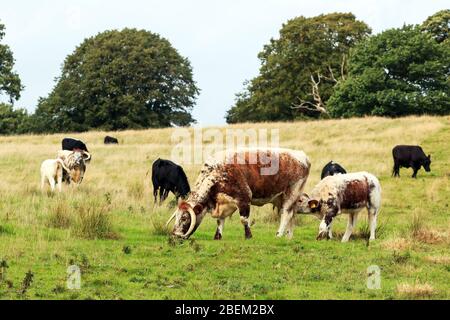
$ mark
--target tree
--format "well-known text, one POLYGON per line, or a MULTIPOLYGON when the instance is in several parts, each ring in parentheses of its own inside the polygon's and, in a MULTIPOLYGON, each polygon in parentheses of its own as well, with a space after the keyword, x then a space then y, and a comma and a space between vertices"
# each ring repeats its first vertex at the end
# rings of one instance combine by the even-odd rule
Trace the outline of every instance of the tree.
MULTIPOLYGON (((14 63, 14 58, 12 52, 8 46, 0 43, 0 96, 5 93, 8 97, 11 104, 12 103, 20 98, 20 93, 23 88, 18 74, 13 71, 14 63)), ((0 23, 0 42, 5 35, 5 26, 0 23)))
POLYGON ((337 85, 335 92, 328 101, 328 107, 332 117, 348 117, 370 115, 398 117, 413 114, 450 114, 450 83, 449 79, 450 61, 450 46, 437 43, 430 34, 422 32, 418 26, 404 26, 403 28, 387 30, 360 43, 352 50, 349 61, 349 74, 346 80, 337 85))
POLYGON ((428 32, 440 43, 441 43, 449 39, 450 31, 450 9, 442 10, 429 17, 422 25, 421 28, 423 31, 428 32))
POLYGON ((29 117, 26 110, 22 109, 14 110, 12 105, 3 103, 0 103, 0 134, 6 135, 13 134, 19 134, 29 132, 29 117))
POLYGON ((343 64, 350 48, 371 33, 370 28, 363 22, 357 20, 352 13, 334 13, 310 18, 300 17, 290 20, 281 27, 279 39, 271 39, 270 43, 259 53, 258 57, 261 61, 260 74, 251 81, 246 83, 244 91, 236 95, 236 104, 228 112, 226 117, 227 123, 290 120, 305 116, 317 116, 319 112, 313 111, 300 112, 291 106, 296 105, 311 106, 319 106, 318 97, 325 102, 331 94, 336 82, 336 76, 346 72, 343 64))
POLYGON ((61 74, 53 90, 47 98, 40 99, 34 117, 35 130, 45 132, 85 131, 96 128, 108 130, 134 129, 154 127, 185 126, 195 122, 191 115, 191 111, 199 91, 193 80, 192 69, 188 60, 180 55, 165 38, 144 30, 124 29, 104 32, 87 39, 70 55, 65 60, 61 74))

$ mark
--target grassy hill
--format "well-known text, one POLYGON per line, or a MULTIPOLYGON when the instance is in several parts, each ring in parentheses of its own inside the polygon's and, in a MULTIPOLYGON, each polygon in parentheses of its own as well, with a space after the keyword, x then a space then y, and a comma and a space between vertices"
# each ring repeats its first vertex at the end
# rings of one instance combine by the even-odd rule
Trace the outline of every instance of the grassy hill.
MULTIPOLYGON (((173 211, 174 201, 168 201, 164 207, 154 207, 149 171, 152 161, 159 157, 169 158, 173 147, 171 140, 172 129, 114 132, 92 132, 69 135, 86 141, 93 157, 80 187, 64 186, 61 195, 40 191, 39 166, 44 159, 54 158, 64 135, 0 137, 0 299, 132 299, 392 299, 425 298, 450 299, 450 248, 450 117, 409 117, 398 119, 373 118, 287 123, 268 123, 230 126, 226 128, 280 129, 280 146, 305 150, 312 163, 312 170, 305 190, 309 191, 318 182, 322 167, 331 159, 340 163, 349 171, 368 171, 379 177, 383 190, 383 203, 379 218, 380 228, 375 243, 366 244, 367 218, 365 213, 360 214, 356 233, 346 245, 339 241, 345 229, 347 216, 340 216, 334 226, 335 239, 328 241, 315 241, 319 221, 312 217, 298 216, 293 240, 275 238, 278 223, 270 205, 260 208, 252 207, 251 215, 253 239, 245 242, 238 214, 226 221, 223 241, 213 241, 216 222, 208 215, 190 241, 179 243, 168 240, 163 225, 173 211), (401 169, 401 179, 392 178, 392 147, 397 144, 420 144, 432 157, 431 173, 419 172, 417 180, 411 179, 412 169, 401 169), (67 267, 73 264, 79 265, 82 273, 80 290, 66 289, 67 267), (375 264, 381 268, 381 290, 370 290, 366 288, 367 268, 375 264), (120 146, 105 146, 102 139, 107 133, 119 138, 120 146)), ((185 165, 192 186, 197 176, 200 165, 185 165)))

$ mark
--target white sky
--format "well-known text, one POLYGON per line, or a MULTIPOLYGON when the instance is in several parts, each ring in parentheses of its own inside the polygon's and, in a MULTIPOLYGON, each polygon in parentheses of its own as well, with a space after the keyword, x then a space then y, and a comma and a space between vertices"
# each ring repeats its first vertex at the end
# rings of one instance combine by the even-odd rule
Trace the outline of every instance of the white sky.
POLYGON ((86 38, 108 29, 118 29, 129 27, 149 30, 167 38, 180 53, 191 61, 195 80, 201 92, 194 110, 194 116, 202 126, 223 124, 226 111, 233 105, 235 94, 243 88, 243 81, 258 75, 259 61, 256 56, 271 37, 277 37, 282 24, 289 19, 302 15, 307 17, 330 12, 352 12, 360 19, 366 22, 377 33, 387 28, 400 27, 405 23, 420 23, 438 10, 450 8, 450 0, 295 0, 141 0, 118 1, 114 0, 42 0, 38 1, 20 0, 10 0, 1 4, 0 19, 6 26, 6 36, 3 42, 11 46, 16 60, 15 68, 25 86, 21 99, 16 103, 16 107, 24 107, 31 111, 36 107, 38 98, 47 96, 54 85, 54 78, 60 74, 60 68, 65 58, 86 38))

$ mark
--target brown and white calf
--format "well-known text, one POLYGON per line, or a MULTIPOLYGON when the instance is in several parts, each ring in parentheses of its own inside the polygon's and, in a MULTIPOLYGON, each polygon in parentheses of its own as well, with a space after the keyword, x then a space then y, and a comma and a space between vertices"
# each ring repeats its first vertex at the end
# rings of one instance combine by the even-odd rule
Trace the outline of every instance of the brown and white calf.
POLYGON ((326 177, 315 186, 310 195, 303 194, 298 203, 297 213, 315 214, 321 221, 319 229, 319 234, 317 238, 321 239, 326 237, 331 238, 332 236, 331 225, 334 218, 341 213, 345 213, 349 214, 347 228, 342 240, 343 243, 348 241, 356 224, 357 216, 360 211, 365 208, 368 210, 370 233, 370 240, 374 240, 378 214, 381 204, 381 187, 377 178, 372 174, 365 172, 357 172, 359 173, 341 174, 326 177))
POLYGON ((63 179, 68 185, 72 181, 77 184, 79 184, 82 182, 86 168, 86 161, 90 160, 91 156, 88 152, 81 150, 70 151, 68 150, 60 150, 57 154, 57 158, 61 159, 69 170, 65 170, 63 179))
POLYGON ((208 211, 217 219, 218 226, 214 239, 219 240, 222 236, 225 218, 230 216, 238 209, 245 233, 245 238, 249 240, 252 236, 249 224, 250 205, 262 206, 271 202, 281 213, 281 221, 277 234, 280 238, 287 231, 289 237, 293 236, 293 224, 292 219, 295 212, 296 204, 301 194, 309 174, 310 164, 308 158, 304 152, 287 149, 263 148, 265 149, 241 149, 237 151, 219 153, 204 164, 193 191, 185 201, 180 202, 177 209, 167 223, 175 218, 175 224, 172 233, 176 236, 186 239, 191 236, 198 227, 208 211))

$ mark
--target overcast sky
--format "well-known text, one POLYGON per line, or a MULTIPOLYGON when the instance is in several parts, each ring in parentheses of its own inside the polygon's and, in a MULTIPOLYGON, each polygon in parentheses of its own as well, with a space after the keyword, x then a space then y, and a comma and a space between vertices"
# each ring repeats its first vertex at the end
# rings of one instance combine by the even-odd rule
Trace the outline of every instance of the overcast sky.
POLYGON ((259 67, 258 53, 271 37, 277 37, 281 25, 289 19, 302 15, 308 17, 331 12, 353 12, 358 18, 368 23, 375 33, 394 27, 401 27, 404 23, 411 24, 420 23, 438 10, 450 8, 450 0, 258 0, 129 0, 125 1, 107 0, 41 0, 37 1, 21 0, 2 2, 0 13, 0 20, 7 26, 4 42, 12 48, 16 61, 15 67, 25 86, 21 99, 16 103, 16 107, 24 107, 31 111, 36 107, 38 98, 47 96, 54 85, 54 78, 58 76, 65 57, 73 51, 85 38, 106 30, 130 27, 149 30, 167 38, 180 53, 191 61, 195 80, 201 92, 194 110, 194 116, 202 126, 223 124, 225 114, 234 101, 235 94, 243 88, 243 82, 257 75, 259 67))

